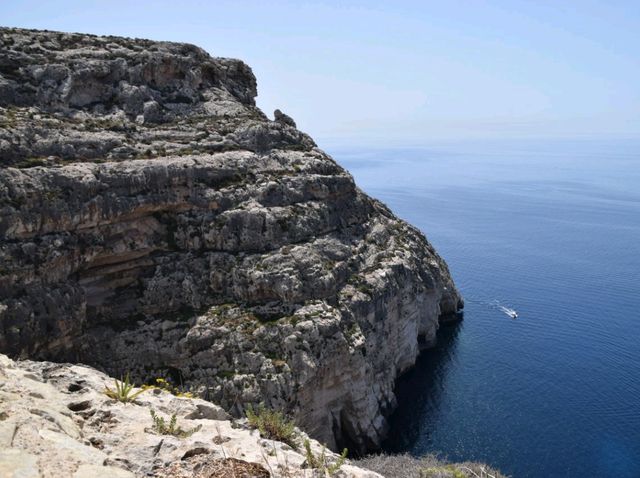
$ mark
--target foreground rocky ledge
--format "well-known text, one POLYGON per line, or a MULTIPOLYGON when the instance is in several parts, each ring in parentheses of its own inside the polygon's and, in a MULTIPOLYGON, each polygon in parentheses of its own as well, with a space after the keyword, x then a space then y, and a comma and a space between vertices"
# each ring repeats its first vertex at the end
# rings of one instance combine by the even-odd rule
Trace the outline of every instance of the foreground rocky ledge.
POLYGON ((237 60, 214 58, 193 45, 15 29, 0 30, 0 351, 16 357, 90 364, 119 377, 129 372, 139 384, 155 376, 170 376, 240 417, 246 404, 263 402, 293 415, 307 433, 333 448, 363 452, 378 447, 387 430, 386 417, 395 406, 394 384, 398 375, 413 365, 422 344, 433 344, 440 319, 456 313, 463 305, 445 263, 419 231, 394 216, 386 207, 360 191, 349 174, 279 111, 272 122, 255 105, 256 81, 249 67, 237 60))
MULTIPOLYGON (((324 476, 318 471, 306 467, 304 451, 300 452, 281 442, 261 438, 257 431, 249 429, 242 421, 233 423, 220 407, 196 398, 179 398, 165 391, 149 390, 140 395, 135 403, 122 403, 107 397, 103 392, 106 386, 113 388, 113 381, 105 375, 88 367, 40 362, 14 362, 0 354, 0 477, 32 478, 43 477, 105 478, 152 477, 189 477, 234 476, 231 471, 233 466, 237 467, 238 477, 303 477, 324 476), (167 417, 176 414, 179 425, 187 429, 202 427, 190 436, 181 438, 154 433, 150 410, 167 417)), ((335 477, 376 478, 382 475, 344 463, 335 477)), ((323 450, 320 444, 310 439, 311 451, 319 455, 323 450)), ((338 460, 338 456, 326 451, 330 461, 338 460)))
MULTIPOLYGON (((179 478, 327 478, 322 470, 310 468, 304 447, 295 450, 285 443, 260 437, 257 431, 249 429, 246 420, 232 420, 222 408, 209 402, 194 398, 181 398, 159 389, 145 391, 132 403, 121 403, 104 395, 105 387, 114 387, 113 380, 102 373, 85 366, 27 361, 15 362, 0 353, 0 478, 129 478, 138 477, 179 478), (199 429, 189 436, 179 438, 171 435, 160 435, 154 429, 149 410, 167 418, 174 414, 178 417, 178 426, 186 430, 199 429)), ((331 476, 338 478, 506 478, 502 474, 481 463, 446 463, 432 456, 414 458, 408 455, 374 455, 352 462, 344 462, 331 476)), ((323 451, 323 447, 313 439, 309 439, 311 453, 317 458, 323 451)), ((337 454, 324 450, 328 464, 335 464, 339 459, 337 454)), ((308 437, 298 429, 297 443, 301 444, 308 437)))

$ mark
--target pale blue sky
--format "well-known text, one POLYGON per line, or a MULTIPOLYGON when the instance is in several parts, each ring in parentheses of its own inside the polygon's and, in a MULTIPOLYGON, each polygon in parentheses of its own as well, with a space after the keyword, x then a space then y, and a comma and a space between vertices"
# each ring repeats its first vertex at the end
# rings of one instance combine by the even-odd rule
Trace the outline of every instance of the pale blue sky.
POLYGON ((640 138, 640 1, 383 1, 269 1, 119 1, 103 2, 58 0, 54 2, 2 0, 0 6, 1 25, 130 36, 195 43, 215 56, 240 57, 252 67, 258 79, 258 103, 268 115, 278 106, 297 120, 298 126, 323 143, 417 144, 440 139, 565 137, 640 138))

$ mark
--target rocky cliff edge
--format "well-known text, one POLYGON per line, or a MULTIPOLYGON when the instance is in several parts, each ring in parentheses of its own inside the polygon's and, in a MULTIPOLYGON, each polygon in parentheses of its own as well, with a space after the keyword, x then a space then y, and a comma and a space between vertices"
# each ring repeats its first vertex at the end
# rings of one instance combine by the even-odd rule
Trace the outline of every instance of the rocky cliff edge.
MULTIPOLYGON (((22 478, 129 478, 140 477, 171 478, 249 477, 254 478, 309 478, 325 476, 321 469, 311 467, 303 442, 306 435, 298 430, 296 449, 285 443, 261 437, 258 431, 250 428, 244 420, 234 422, 220 407, 196 398, 177 397, 161 389, 151 389, 139 395, 134 402, 125 403, 109 398, 103 391, 108 387, 115 388, 113 380, 101 373, 85 366, 26 361, 17 363, 0 354, 0 477, 22 478), (183 436, 161 433, 154 425, 151 411, 169 423, 173 415, 177 418, 176 428, 183 430, 183 436)), ((336 468, 333 476, 348 478, 382 478, 379 474, 342 462, 339 456, 326 450, 314 440, 308 440, 311 457, 320 457, 324 452, 327 465, 336 468)))

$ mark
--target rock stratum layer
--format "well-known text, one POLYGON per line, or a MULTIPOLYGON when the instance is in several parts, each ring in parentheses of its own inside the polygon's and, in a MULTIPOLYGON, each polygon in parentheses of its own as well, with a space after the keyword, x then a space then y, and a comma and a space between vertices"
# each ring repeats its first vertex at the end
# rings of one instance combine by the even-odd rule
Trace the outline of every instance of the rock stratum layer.
POLYGON ((129 372, 138 380, 165 374, 203 393, 205 397, 238 414, 246 404, 260 402, 290 412, 310 435, 334 448, 345 446, 361 451, 377 448, 386 431, 386 417, 395 404, 393 389, 396 377, 414 363, 422 342, 433 343, 440 318, 457 312, 463 305, 445 264, 422 234, 355 187, 354 179, 279 110, 271 122, 255 105, 256 81, 249 67, 238 60, 214 58, 193 45, 16 29, 0 29, 0 351, 15 357, 89 363, 117 376, 129 372))

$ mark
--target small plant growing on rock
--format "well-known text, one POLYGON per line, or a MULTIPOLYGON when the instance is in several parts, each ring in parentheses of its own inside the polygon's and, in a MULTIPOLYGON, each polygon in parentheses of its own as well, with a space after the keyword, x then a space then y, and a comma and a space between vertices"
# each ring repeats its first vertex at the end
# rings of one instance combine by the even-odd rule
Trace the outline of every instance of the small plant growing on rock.
POLYGON ((159 434, 166 435, 171 435, 180 438, 186 438, 192 435, 201 429, 203 425, 199 425, 189 430, 184 430, 177 425, 177 417, 175 413, 173 413, 168 423, 161 417, 157 415, 153 409, 149 410, 153 421, 153 430, 159 434))
POLYGON ((339 458, 333 463, 330 464, 326 456, 326 448, 323 446, 321 453, 317 456, 312 452, 309 440, 305 440, 304 445, 306 457, 306 463, 309 468, 320 470, 323 476, 332 476, 337 473, 344 463, 347 457, 348 449, 344 448, 339 458))
POLYGON ((146 390, 142 389, 136 392, 132 393, 135 386, 131 383, 129 378, 129 374, 127 374, 124 379, 119 381, 114 378, 115 390, 105 386, 104 394, 111 398, 119 401, 123 403, 128 403, 132 402, 141 394, 146 390))
POLYGON ((168 392, 177 397, 188 398, 194 398, 194 394, 189 391, 184 391, 179 387, 174 386, 170 382, 163 378, 156 378, 154 384, 150 385, 144 385, 141 387, 145 390, 151 390, 155 389, 162 390, 168 392))
POLYGON ((294 422, 287 419, 283 413, 279 411, 267 409, 261 404, 254 410, 250 404, 246 411, 248 422, 251 427, 259 430, 261 436, 265 438, 281 441, 296 449, 297 445, 296 441, 297 435, 294 422))

